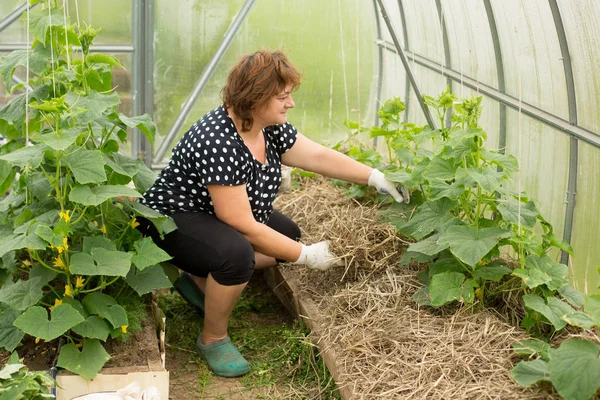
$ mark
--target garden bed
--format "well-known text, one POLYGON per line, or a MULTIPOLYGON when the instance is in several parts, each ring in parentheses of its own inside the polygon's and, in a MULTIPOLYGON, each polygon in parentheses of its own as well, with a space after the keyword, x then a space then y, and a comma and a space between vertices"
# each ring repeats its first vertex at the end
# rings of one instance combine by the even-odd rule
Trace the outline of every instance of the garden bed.
MULTIPOLYGON (((377 208, 346 199, 341 190, 325 180, 306 180, 300 190, 279 197, 276 207, 300 224, 305 244, 329 239, 334 253, 344 259, 346 266, 323 273, 286 265, 269 273, 269 281, 281 299, 311 326, 313 338, 323 355, 344 399, 400 398, 455 399, 487 398, 492 399, 549 399, 560 398, 548 384, 527 388, 521 387, 511 378, 510 371, 513 365, 512 343, 528 338, 524 332, 508 323, 508 317, 493 310, 474 311, 465 306, 448 314, 446 310, 419 306, 411 297, 422 285, 416 277, 425 267, 415 263, 408 266, 399 266, 405 245, 392 227, 378 222, 377 208)), ((587 338, 599 342, 596 334, 586 333, 587 338)))
MULTIPOLYGON (((157 387, 163 399, 168 399, 169 372, 165 368, 165 316, 153 301, 147 308, 147 316, 142 321, 140 330, 132 334, 128 341, 108 340, 105 347, 111 358, 96 377, 89 381, 82 377, 63 370, 58 371, 56 378, 58 386, 56 393, 56 400, 68 400, 84 394, 108 391, 115 391, 124 387, 133 382, 137 382, 142 389, 153 386, 157 387)), ((24 345, 16 350, 25 365, 31 370, 50 371, 58 341, 35 343, 32 338, 24 342, 24 345)), ((2 352, 0 359, 7 359, 10 354, 2 352)))

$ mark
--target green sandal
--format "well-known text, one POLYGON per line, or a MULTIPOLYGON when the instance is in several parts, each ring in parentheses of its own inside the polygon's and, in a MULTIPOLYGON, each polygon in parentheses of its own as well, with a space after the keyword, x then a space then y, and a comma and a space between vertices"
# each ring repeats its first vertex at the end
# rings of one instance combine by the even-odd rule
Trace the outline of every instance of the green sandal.
POLYGON ((186 272, 181 272, 179 277, 174 286, 178 293, 189 303, 195 308, 197 313, 203 318, 205 314, 205 295, 192 278, 190 274, 186 272))
POLYGON ((238 377, 247 374, 250 370, 248 362, 231 342, 229 337, 220 340, 209 344, 203 344, 199 335, 196 343, 197 349, 201 357, 207 362, 210 369, 217 375, 225 377, 238 377))

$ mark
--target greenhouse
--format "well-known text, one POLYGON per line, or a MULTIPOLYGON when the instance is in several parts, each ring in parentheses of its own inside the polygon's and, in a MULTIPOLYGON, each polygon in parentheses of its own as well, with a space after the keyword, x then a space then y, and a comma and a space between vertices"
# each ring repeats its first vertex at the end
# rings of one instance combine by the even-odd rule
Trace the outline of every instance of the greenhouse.
POLYGON ((558 399, 577 400, 600 399, 600 212, 594 205, 600 190, 600 70, 596 67, 600 46, 600 9, 593 0, 2 0, 0 12, 0 399, 558 399))

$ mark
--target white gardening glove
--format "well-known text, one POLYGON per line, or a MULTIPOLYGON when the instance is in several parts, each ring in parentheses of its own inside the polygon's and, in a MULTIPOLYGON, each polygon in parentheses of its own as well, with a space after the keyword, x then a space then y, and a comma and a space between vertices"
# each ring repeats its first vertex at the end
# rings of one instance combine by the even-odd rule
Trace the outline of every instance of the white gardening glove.
POLYGON ((377 169, 373 169, 369 177, 368 181, 368 185, 375 187, 380 194, 389 195, 394 198, 395 202, 401 203, 403 202, 408 204, 410 201, 410 197, 408 192, 404 186, 400 184, 397 184, 386 179, 383 173, 377 169))
POLYGON ((322 241, 308 246, 302 244, 302 250, 298 259, 293 263, 298 264, 302 264, 307 266, 312 269, 323 271, 325 271, 335 266, 340 266, 344 263, 331 253, 328 251, 329 243, 326 241, 322 241))

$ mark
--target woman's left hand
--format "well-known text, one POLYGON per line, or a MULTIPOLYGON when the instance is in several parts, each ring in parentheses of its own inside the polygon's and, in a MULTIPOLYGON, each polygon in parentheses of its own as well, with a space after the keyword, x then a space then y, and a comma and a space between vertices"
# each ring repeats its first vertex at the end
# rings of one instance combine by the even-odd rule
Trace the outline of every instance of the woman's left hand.
POLYGON ((383 173, 377 169, 373 169, 369 177, 368 181, 368 185, 376 188, 379 193, 392 196, 396 202, 401 203, 403 202, 407 204, 410 202, 410 196, 408 191, 405 187, 400 184, 395 183, 386 179, 383 173))

